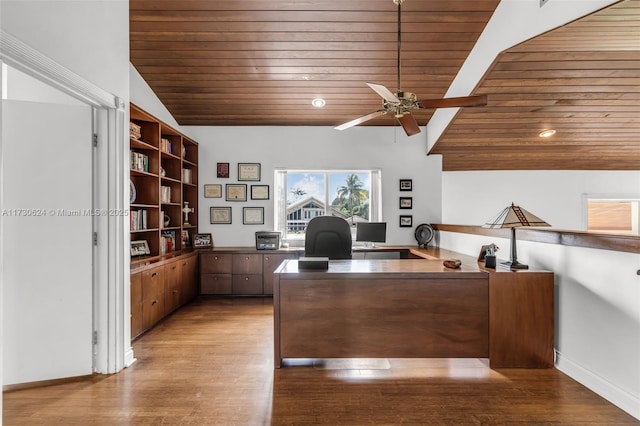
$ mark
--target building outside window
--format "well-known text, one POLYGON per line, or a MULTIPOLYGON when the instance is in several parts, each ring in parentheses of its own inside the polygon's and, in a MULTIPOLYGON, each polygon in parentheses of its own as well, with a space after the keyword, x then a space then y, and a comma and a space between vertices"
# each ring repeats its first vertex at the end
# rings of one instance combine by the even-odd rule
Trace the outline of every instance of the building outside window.
POLYGON ((380 170, 298 170, 278 169, 275 173, 275 192, 274 197, 276 230, 281 232, 284 240, 289 241, 304 240, 307 225, 312 218, 324 215, 338 216, 348 221, 355 233, 356 222, 381 221, 381 215, 380 170))

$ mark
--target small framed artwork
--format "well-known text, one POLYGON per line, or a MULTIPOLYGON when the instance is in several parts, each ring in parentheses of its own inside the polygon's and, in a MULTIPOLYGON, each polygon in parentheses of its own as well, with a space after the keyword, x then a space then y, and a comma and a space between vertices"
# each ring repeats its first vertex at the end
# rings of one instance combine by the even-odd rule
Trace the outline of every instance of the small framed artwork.
POLYGON ((227 184, 226 187, 226 198, 225 196, 226 201, 247 201, 247 184, 227 184))
POLYGON ((191 245, 191 241, 189 233, 190 232, 186 230, 182 230, 181 233, 182 248, 183 247, 190 247, 191 245))
POLYGON ((248 225, 264 225, 264 207, 243 207, 243 224, 248 225))
POLYGON ((222 185, 220 184, 205 184, 204 187, 204 197, 207 198, 221 198, 222 196, 222 185))
POLYGON ((193 247, 196 248, 209 248, 213 247, 212 237, 212 233, 203 233, 201 234, 194 234, 193 243, 193 247))
POLYGON ((232 211, 231 207, 210 207, 210 224, 232 224, 232 211))
POLYGON ((229 163, 217 163, 217 178, 229 178, 229 163))
POLYGON ((399 208, 402 209, 412 209, 412 197, 400 197, 399 200, 399 208))
POLYGON ((399 221, 399 226, 402 227, 412 227, 412 215, 401 215, 399 221))
POLYGON ((147 240, 137 240, 135 241, 131 241, 131 244, 130 253, 132 257, 139 256, 143 256, 150 255, 150 251, 147 240))
POLYGON ((400 191, 412 191, 412 179, 400 179, 400 191))
POLYGON ((267 185, 251 185, 251 199, 254 200, 269 200, 269 186, 267 185))
POLYGON ((261 177, 261 163, 238 163, 238 181, 260 181, 261 177))

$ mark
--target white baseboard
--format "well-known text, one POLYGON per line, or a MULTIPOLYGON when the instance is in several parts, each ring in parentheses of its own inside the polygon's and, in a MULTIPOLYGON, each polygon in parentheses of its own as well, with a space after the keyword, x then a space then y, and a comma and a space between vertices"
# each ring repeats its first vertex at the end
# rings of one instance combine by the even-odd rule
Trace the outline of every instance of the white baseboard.
POLYGON ((130 367, 131 365, 137 361, 137 360, 134 356, 133 348, 129 346, 129 348, 125 353, 125 357, 124 362, 125 368, 130 367))
POLYGON ((608 381, 567 358, 562 356, 563 355, 556 350, 556 368, 583 385, 636 418, 640 420, 640 396, 631 394, 608 381))

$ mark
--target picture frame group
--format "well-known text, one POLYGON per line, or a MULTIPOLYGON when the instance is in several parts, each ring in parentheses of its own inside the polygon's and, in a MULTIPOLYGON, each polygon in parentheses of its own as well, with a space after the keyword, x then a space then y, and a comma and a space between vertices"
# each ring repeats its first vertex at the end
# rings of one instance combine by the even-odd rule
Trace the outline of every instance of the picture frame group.
POLYGON ((213 246, 212 235, 211 233, 197 233, 199 234, 194 234, 193 239, 193 247, 196 248, 212 248, 213 246))

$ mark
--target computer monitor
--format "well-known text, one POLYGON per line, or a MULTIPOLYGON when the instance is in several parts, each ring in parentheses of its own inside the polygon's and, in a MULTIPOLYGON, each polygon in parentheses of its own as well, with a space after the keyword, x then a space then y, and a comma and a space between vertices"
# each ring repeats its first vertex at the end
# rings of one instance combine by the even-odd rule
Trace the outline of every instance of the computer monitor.
POLYGON ((365 242, 365 245, 369 245, 369 243, 382 242, 386 242, 386 222, 358 222, 356 228, 356 241, 365 242))

